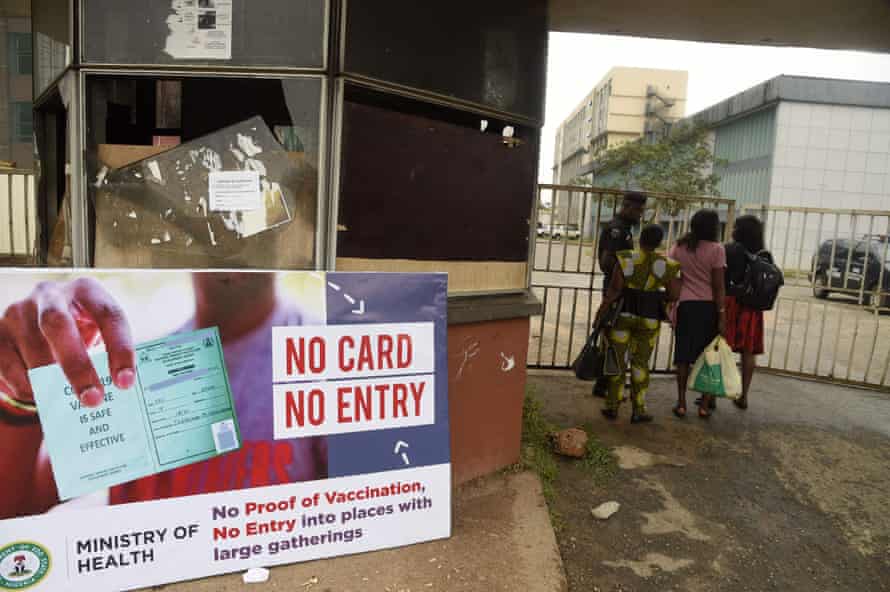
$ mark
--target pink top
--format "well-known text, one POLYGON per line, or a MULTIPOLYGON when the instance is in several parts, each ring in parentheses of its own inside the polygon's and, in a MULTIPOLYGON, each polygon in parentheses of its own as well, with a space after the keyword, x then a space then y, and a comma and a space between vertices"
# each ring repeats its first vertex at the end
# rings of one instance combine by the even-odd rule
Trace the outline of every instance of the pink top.
POLYGON ((669 257, 680 262, 682 285, 679 302, 690 301, 713 301, 714 297, 712 288, 711 277, 712 270, 726 267, 726 257, 723 245, 719 242, 701 241, 694 252, 683 246, 674 246, 669 253, 669 257))

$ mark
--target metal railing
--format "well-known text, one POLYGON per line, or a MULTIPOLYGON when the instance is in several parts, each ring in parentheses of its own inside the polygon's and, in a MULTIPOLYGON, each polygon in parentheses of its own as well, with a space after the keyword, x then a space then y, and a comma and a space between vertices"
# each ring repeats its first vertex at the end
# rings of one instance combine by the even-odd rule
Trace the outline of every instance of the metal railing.
POLYGON ((759 362, 762 367, 777 372, 885 390, 890 389, 890 241, 890 211, 816 208, 781 206, 746 206, 739 213, 757 215, 765 224, 765 242, 777 265, 784 270, 786 285, 774 309, 766 314, 765 324, 766 353, 759 362))
MULTIPOLYGON (((529 368, 568 368, 586 339, 602 294, 602 274, 598 265, 598 245, 602 228, 617 213, 624 191, 580 186, 539 185, 537 199, 538 207, 533 225, 534 238, 530 250, 530 285, 533 292, 543 304, 543 314, 531 319, 531 336, 528 360, 529 368)), ((718 211, 728 234, 735 216, 735 200, 717 197, 692 197, 673 194, 649 192, 644 222, 657 222, 665 228, 665 248, 669 248, 688 230, 691 217, 696 210, 707 207, 718 211)), ((665 373, 672 368, 673 337, 670 330, 662 331, 653 355, 652 370, 665 373)))
POLYGON ((34 173, 29 170, 0 167, 0 265, 12 265, 33 264, 37 254, 37 211, 35 197, 35 182, 34 173))
POLYGON ((817 298, 824 299, 831 295, 839 295, 854 299, 862 305, 890 309, 890 210, 831 209, 782 206, 745 206, 739 213, 758 216, 766 224, 765 243, 777 263, 785 273, 787 286, 808 287, 817 298))
MULTIPOLYGON (((728 242, 736 215, 753 214, 765 221, 766 246, 784 272, 787 280, 774 309, 765 313, 765 354, 759 358, 760 367, 769 371, 890 391, 890 287, 890 211, 839 210, 777 206, 749 206, 737 211, 733 199, 651 194, 644 220, 658 222, 666 228, 665 247, 669 248, 687 231, 692 212, 705 206, 718 210, 725 225, 724 237, 728 242), (867 246, 872 255, 857 259, 856 245, 867 246)), ((530 256, 530 288, 543 304, 542 314, 531 319, 528 367, 567 369, 585 341, 603 292, 597 250, 601 228, 619 208, 622 191, 585 187, 540 185, 530 256)), ((673 334, 666 324, 657 341, 650 367, 655 372, 673 371, 673 334)))

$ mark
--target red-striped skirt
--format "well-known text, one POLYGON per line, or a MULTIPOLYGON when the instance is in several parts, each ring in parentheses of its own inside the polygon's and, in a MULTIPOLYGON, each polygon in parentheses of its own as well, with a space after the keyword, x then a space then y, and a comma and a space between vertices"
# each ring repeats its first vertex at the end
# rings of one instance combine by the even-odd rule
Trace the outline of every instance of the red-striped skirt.
POLYGON ((726 296, 726 332, 725 336, 726 340, 735 353, 745 352, 757 355, 764 353, 764 312, 750 309, 742 305, 732 296, 726 296))

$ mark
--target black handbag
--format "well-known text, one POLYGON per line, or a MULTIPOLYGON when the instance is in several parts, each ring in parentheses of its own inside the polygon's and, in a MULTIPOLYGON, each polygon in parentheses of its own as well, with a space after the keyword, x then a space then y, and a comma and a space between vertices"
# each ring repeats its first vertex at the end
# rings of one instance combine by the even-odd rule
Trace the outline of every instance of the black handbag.
POLYGON ((572 364, 572 369, 579 380, 591 381, 608 376, 615 376, 621 373, 622 369, 617 353, 604 333, 614 325, 623 306, 622 301, 620 300, 612 304, 600 323, 596 326, 588 337, 582 349, 572 364))
POLYGON ((594 330, 588 337, 583 347, 572 364, 572 368, 576 377, 580 380, 590 381, 595 380, 601 376, 602 366, 604 361, 600 348, 600 334, 599 330, 594 330))
POLYGON ((584 346, 572 365, 575 375, 579 380, 592 381, 600 378, 619 375, 622 370, 617 353, 609 340, 601 333, 600 329, 595 329, 586 341, 584 346))

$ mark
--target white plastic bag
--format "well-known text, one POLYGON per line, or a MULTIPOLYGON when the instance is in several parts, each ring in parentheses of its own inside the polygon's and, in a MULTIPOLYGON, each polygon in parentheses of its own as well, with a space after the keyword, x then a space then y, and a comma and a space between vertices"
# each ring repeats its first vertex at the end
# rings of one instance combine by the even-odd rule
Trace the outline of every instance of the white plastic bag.
POLYGON ((734 355, 728 344, 722 336, 717 336, 699 357, 690 373, 687 384, 688 389, 700 392, 704 394, 733 399, 737 399, 741 396, 742 388, 741 376, 737 368, 734 355))

